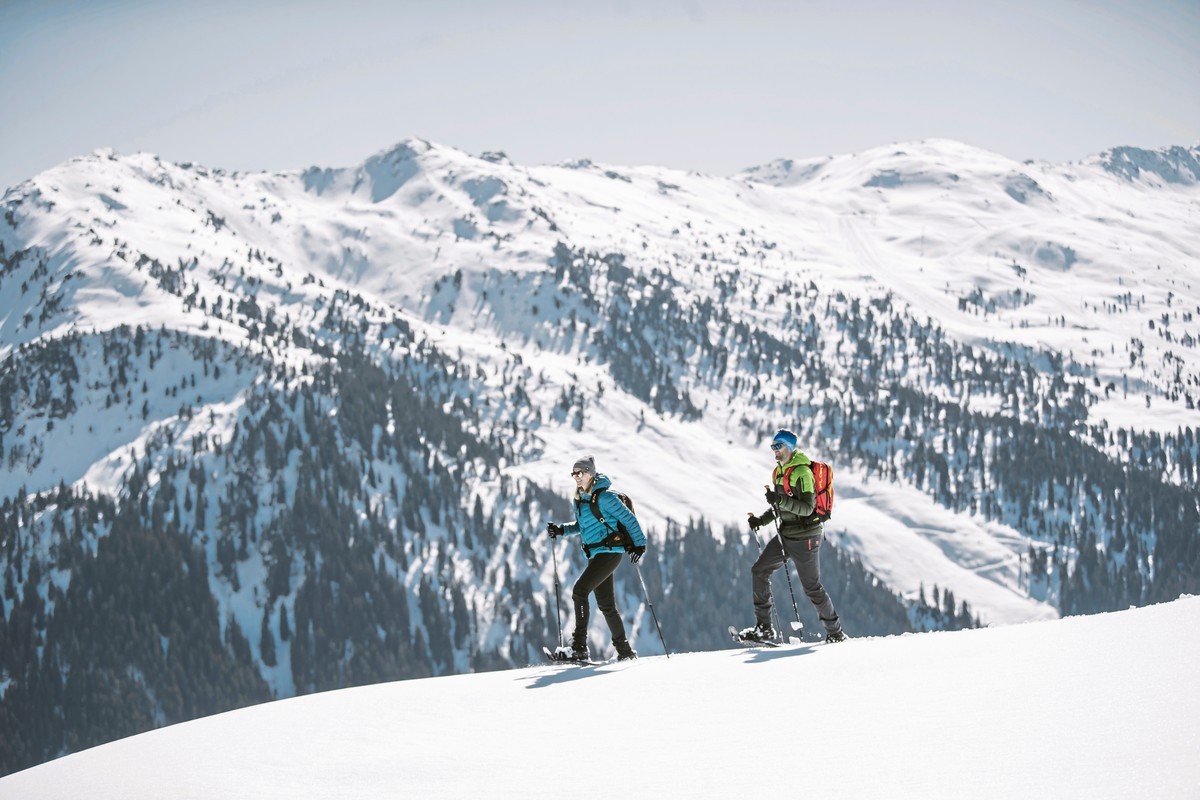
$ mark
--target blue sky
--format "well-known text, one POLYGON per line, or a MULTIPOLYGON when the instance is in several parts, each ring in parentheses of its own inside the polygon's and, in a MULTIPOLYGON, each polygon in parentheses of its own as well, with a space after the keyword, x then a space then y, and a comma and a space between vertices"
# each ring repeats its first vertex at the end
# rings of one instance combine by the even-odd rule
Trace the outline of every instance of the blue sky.
POLYGON ((105 147, 240 171, 352 165, 408 136, 421 137, 472 152, 503 150, 518 163, 539 164, 584 157, 612 164, 652 164, 724 175, 780 157, 808 158, 924 138, 952 138, 1018 159, 1076 160, 1116 145, 1155 147, 1200 141, 1200 2, 1190 1, 1100 2, 996 0, 989 2, 700 2, 462 2, 305 2, 0 0, 0 187, 8 187, 68 158, 105 147))

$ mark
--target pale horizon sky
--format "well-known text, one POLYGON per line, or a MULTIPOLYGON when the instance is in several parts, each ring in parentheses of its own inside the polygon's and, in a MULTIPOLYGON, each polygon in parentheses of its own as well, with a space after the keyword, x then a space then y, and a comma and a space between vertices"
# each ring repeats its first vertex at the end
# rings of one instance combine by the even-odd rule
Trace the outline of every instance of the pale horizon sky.
POLYGON ((139 0, 0 0, 0 190, 71 158, 103 147, 241 171, 351 166, 411 136, 477 153, 498 149, 527 166, 583 158, 618 165, 648 164, 725 175, 779 158, 809 158, 928 138, 954 139, 1019 160, 1074 161, 1118 145, 1152 148, 1200 143, 1200 2, 1185 0, 954 3, 943 0, 818 2, 811 0, 718 3, 684 0, 669 2, 442 2, 219 0, 203 3, 139 0))

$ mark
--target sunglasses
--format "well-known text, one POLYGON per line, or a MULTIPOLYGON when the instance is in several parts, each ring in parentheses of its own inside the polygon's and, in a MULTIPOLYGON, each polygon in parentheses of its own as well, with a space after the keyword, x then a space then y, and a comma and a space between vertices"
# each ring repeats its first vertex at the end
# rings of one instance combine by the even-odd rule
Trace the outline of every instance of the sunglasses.
POLYGON ((570 473, 573 478, 578 478, 581 476, 589 474, 581 470, 577 470, 570 473))
POLYGON ((786 445, 782 443, 775 442, 770 445, 771 450, 777 451, 786 447, 786 445))

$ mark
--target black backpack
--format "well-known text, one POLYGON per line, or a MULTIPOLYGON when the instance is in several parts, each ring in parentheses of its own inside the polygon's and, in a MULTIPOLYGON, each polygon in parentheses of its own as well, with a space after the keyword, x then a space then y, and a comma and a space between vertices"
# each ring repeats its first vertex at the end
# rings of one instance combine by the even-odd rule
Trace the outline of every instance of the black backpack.
MULTIPOLYGON (((603 547, 620 547, 627 550, 633 547, 633 540, 624 523, 618 520, 615 528, 611 527, 599 508, 599 496, 601 492, 608 491, 607 487, 595 490, 588 504, 593 515, 609 533, 601 542, 591 545, 583 545, 586 554, 590 557, 592 549, 603 547)), ((628 508, 631 513, 635 513, 633 500, 626 494, 615 490, 613 494, 628 508)), ((576 504, 582 506, 581 502, 576 504)))

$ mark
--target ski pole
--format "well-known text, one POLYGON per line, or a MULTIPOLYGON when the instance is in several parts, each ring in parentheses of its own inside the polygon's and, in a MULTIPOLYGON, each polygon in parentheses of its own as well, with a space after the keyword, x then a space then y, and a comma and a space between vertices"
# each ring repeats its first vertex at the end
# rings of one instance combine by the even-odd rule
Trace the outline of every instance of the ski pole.
POLYGON ((790 571, 788 564, 790 558, 784 545, 781 534, 777 534, 785 559, 784 570, 788 585, 790 597, 796 621, 793 626, 793 629, 798 631, 802 629, 802 622, 799 614, 797 602, 792 582, 790 576, 790 571))
POLYGON ((643 590, 646 600, 648 606, 655 624, 660 640, 663 645, 665 655, 669 658, 669 650, 667 646, 652 603, 650 599, 646 585, 640 570, 640 565, 635 563, 634 566, 643 590))
POLYGON ((790 559, 783 541, 781 533, 778 528, 778 520, 777 523, 777 536, 785 559, 784 570, 789 590, 790 597, 797 623, 802 625, 792 582, 790 576, 790 570, 788 566, 790 559))
POLYGON ((773 504, 772 507, 774 511, 777 534, 784 560, 784 570, 787 581, 792 604, 798 627, 793 628, 796 630, 802 629, 802 623, 800 617, 788 566, 790 560, 789 555, 782 538, 780 516, 780 510, 778 504, 773 504))
MULTIPOLYGON (((795 598, 790 579, 790 573, 787 572, 787 553, 785 548, 783 551, 785 561, 784 565, 785 576, 788 580, 789 594, 790 592, 794 611, 797 616, 797 621, 790 623, 790 627, 797 632, 802 631, 803 625, 799 620, 799 616, 795 598)), ((777 629, 782 633, 782 624, 778 610, 778 604, 773 602, 772 605, 772 613, 777 629)), ((751 530, 756 542, 761 542, 757 530, 752 527, 751 530)))
MULTIPOLYGON (((778 607, 778 603, 772 601, 771 612, 774 624, 776 630, 782 631, 782 625, 779 616, 778 607)), ((754 539, 761 547, 765 547, 761 542, 757 529, 751 526, 751 532, 754 539)), ((773 582, 768 582, 768 588, 773 598, 774 592, 774 587, 773 582)))
POLYGON ((551 537, 551 547, 554 569, 554 582, 556 605, 556 623, 558 630, 558 638, 560 648, 564 646, 563 636, 561 622, 561 608, 560 589, 557 564, 556 545, 555 537, 551 537))

